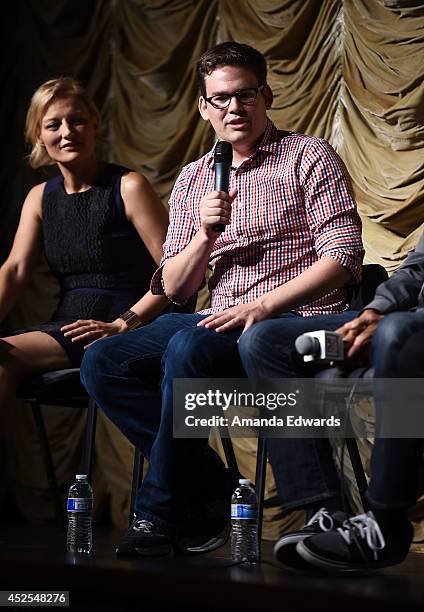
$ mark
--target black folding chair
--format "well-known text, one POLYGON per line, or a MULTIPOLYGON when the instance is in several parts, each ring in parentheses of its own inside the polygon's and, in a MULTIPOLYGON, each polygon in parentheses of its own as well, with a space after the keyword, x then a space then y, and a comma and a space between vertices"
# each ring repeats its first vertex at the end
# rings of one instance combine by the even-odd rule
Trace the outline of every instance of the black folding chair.
MULTIPOLYGON (((350 306, 350 310, 360 310, 366 306, 374 297, 377 287, 388 278, 387 272, 383 267, 378 264, 369 264, 362 267, 362 280, 361 284, 354 287, 351 297, 350 306)), ((359 493, 364 510, 368 510, 368 503, 365 494, 367 487, 367 481, 356 439, 352 437, 348 437, 343 441, 347 448, 359 493)), ((316 376, 319 378, 328 380, 338 378, 345 378, 354 380, 358 379, 371 380, 374 374, 373 368, 369 367, 356 368, 350 371, 343 370, 336 366, 322 370, 316 376)))
MULTIPOLYGON (((380 264, 367 264, 362 266, 362 283, 349 287, 350 293, 349 300, 351 311, 360 310, 372 300, 378 286, 388 278, 387 272, 380 264)), ((260 539, 263 513, 264 493, 266 475, 267 453, 265 439, 259 438, 258 443, 255 486, 258 497, 259 507, 259 527, 258 534, 260 539)), ((362 503, 366 506, 365 492, 367 487, 367 482, 356 440, 352 438, 346 438, 346 446, 349 454, 362 503)), ((341 376, 355 378, 369 378, 373 376, 373 370, 369 368, 357 369, 347 374, 338 368, 327 368, 316 375, 322 378, 332 378, 341 376)))
POLYGON ((18 390, 17 397, 31 406, 38 435, 49 487, 55 511, 56 522, 61 528, 65 528, 65 518, 63 505, 57 479, 56 472, 52 458, 43 416, 42 405, 49 406, 66 406, 72 408, 87 408, 83 463, 83 469, 91 482, 97 410, 96 404, 88 395, 80 381, 80 368, 71 368, 52 371, 30 378, 23 383, 18 390))

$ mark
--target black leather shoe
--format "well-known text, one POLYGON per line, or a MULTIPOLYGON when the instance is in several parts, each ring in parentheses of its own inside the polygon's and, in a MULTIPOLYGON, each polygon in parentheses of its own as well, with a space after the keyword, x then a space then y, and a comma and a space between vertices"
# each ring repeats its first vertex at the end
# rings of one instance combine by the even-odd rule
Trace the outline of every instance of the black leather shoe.
POLYGON ((136 518, 121 538, 116 549, 117 556, 161 556, 168 555, 171 551, 171 537, 162 529, 148 520, 140 519, 136 518))
POLYGON ((230 511, 228 502, 221 500, 216 500, 203 507, 203 511, 194 516, 190 515, 184 522, 179 525, 174 539, 173 546, 175 554, 180 555, 193 555, 206 553, 216 549, 224 545, 228 539, 230 531, 230 511))

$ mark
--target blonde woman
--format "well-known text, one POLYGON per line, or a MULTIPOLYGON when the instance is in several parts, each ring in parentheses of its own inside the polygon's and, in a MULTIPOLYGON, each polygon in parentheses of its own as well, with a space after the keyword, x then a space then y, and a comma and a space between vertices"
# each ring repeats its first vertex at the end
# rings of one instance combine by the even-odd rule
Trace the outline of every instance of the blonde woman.
POLYGON ((100 115, 94 103, 79 83, 69 77, 50 80, 40 86, 34 94, 27 114, 26 137, 33 147, 28 161, 33 168, 55 164, 60 172, 58 176, 31 189, 26 198, 11 252, 0 270, 0 321, 4 319, 29 281, 36 262, 42 249, 53 274, 60 282, 62 296, 50 323, 0 339, 0 404, 11 398, 19 381, 29 375, 80 364, 85 347, 97 339, 125 331, 150 320, 165 308, 168 302, 163 296, 153 296, 149 291, 150 278, 160 259, 168 222, 166 211, 146 179, 137 173, 99 159, 96 152, 96 142, 100 127, 100 115))

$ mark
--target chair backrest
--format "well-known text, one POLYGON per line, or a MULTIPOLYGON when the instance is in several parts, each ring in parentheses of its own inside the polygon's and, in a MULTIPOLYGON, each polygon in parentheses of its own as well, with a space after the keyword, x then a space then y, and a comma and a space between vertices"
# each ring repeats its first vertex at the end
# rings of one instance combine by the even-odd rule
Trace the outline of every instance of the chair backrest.
POLYGON ((378 264, 366 264, 362 266, 362 279, 361 283, 352 287, 350 298, 350 310, 360 310, 365 306, 373 299, 377 287, 389 277, 384 267, 378 264))

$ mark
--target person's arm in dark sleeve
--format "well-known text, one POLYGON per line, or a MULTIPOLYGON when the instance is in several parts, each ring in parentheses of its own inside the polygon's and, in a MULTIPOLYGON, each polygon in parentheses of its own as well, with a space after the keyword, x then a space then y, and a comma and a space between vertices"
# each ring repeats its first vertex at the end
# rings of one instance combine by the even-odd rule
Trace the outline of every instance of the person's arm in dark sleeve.
POLYGON ((403 264, 392 276, 378 287, 374 298, 364 309, 372 309, 384 314, 397 311, 406 311, 417 306, 419 295, 424 283, 424 233, 420 239, 415 250, 410 253, 403 264))

